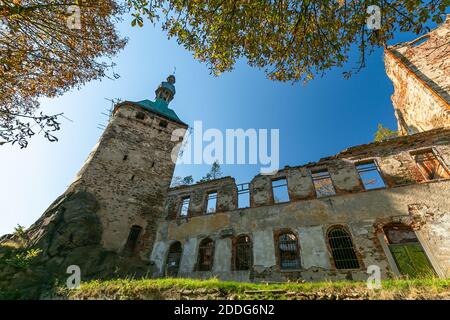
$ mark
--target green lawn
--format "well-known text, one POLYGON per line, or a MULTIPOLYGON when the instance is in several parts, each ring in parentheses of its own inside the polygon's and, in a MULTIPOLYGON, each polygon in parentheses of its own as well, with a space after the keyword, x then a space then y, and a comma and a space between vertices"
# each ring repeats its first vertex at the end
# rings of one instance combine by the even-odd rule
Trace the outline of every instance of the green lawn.
POLYGON ((58 293, 65 298, 74 299, 201 299, 300 299, 304 300, 319 299, 335 300, 340 299, 450 299, 450 280, 442 280, 434 278, 428 279, 406 280, 387 280, 382 282, 382 288, 378 290, 369 290, 365 282, 335 282, 264 284, 225 282, 214 279, 206 280, 180 279, 148 279, 140 280, 120 279, 108 281, 95 281, 83 283, 80 288, 75 290, 59 289, 58 293))

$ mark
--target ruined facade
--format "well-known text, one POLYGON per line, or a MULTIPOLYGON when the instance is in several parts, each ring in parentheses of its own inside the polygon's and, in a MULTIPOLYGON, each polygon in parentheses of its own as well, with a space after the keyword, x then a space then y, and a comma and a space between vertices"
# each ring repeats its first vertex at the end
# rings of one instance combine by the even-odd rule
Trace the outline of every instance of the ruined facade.
POLYGON ((299 167, 287 167, 272 176, 256 176, 250 183, 237 185, 232 177, 170 189, 166 203, 166 219, 159 224, 151 259, 155 266, 154 277, 175 276, 205 278, 216 276, 222 279, 245 281, 262 281, 367 279, 367 269, 372 266, 380 267, 382 277, 433 275, 445 278, 450 276, 450 179, 450 79, 450 42, 450 18, 443 25, 428 34, 413 41, 386 48, 385 59, 387 73, 394 85, 393 104, 398 123, 399 137, 392 140, 350 148, 334 156, 299 167), (242 206, 242 201, 251 204, 246 208, 242 206))
POLYGON ((398 128, 401 135, 413 134, 439 127, 450 126, 450 40, 450 20, 448 15, 445 23, 438 28, 429 33, 410 42, 400 44, 386 48, 385 53, 385 63, 387 73, 394 85, 394 92, 392 100, 396 116, 398 120, 398 128))
POLYGON ((170 190, 166 207, 168 217, 159 226, 152 257, 157 267, 159 277, 172 272, 170 263, 177 264, 177 275, 188 277, 205 277, 218 276, 223 279, 250 281, 322 280, 367 279, 367 268, 372 265, 380 266, 383 277, 400 274, 389 247, 385 226, 401 224, 415 233, 435 273, 442 277, 448 277, 450 273, 450 202, 448 198, 450 187, 448 165, 450 161, 450 129, 437 129, 431 131, 378 143, 350 148, 334 156, 303 166, 285 168, 272 176, 257 176, 251 181, 247 195, 250 199, 250 208, 239 208, 238 189, 233 178, 228 177, 191 186, 181 186, 170 190), (341 236, 347 235, 354 253, 342 258, 351 264, 349 269, 339 256, 340 252, 333 252, 333 240, 329 233, 337 228, 345 232, 341 236), (296 264, 290 268, 289 257, 283 266, 281 244, 283 234, 293 235, 296 264), (431 157, 442 170, 439 175, 429 177, 419 157, 424 154, 431 157), (247 237, 249 265, 241 269, 238 262, 239 238, 247 237), (214 244, 209 258, 211 262, 208 271, 201 264, 201 242, 207 238, 214 244), (277 204, 274 195, 277 188, 273 181, 287 181, 288 201, 277 204), (208 210, 208 196, 212 193, 217 194, 216 210, 208 210), (173 244, 182 248, 177 260, 170 256, 173 244), (327 173, 328 178, 315 181, 314 176, 316 172, 327 173), (183 206, 187 203, 186 199, 190 199, 187 212, 183 206))
POLYGON ((366 280, 368 268, 379 268, 382 277, 434 275, 450 278, 450 177, 449 48, 448 39, 450 22, 449 18, 446 23, 426 36, 428 40, 418 45, 416 41, 387 48, 385 57, 387 73, 394 83, 395 91, 392 98, 399 125, 399 137, 385 141, 349 148, 336 155, 302 166, 285 168, 272 175, 259 175, 247 184, 236 184, 234 178, 228 177, 187 186, 170 188, 178 148, 188 126, 168 107, 175 94, 175 78, 171 76, 157 87, 155 101, 123 102, 115 106, 107 128, 68 190, 52 204, 43 215, 28 231, 31 245, 43 250, 32 273, 0 269, 0 285, 29 290, 44 282, 52 283, 57 275, 65 275, 68 265, 80 265, 84 278, 136 275, 158 277, 175 276, 201 278, 216 276, 222 279, 242 281, 281 281, 366 280))

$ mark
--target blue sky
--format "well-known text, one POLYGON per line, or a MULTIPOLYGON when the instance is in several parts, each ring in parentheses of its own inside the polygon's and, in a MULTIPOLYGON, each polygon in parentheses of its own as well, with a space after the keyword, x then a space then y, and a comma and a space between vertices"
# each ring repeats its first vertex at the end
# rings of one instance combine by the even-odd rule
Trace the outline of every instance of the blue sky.
MULTIPOLYGON (((121 35, 129 37, 129 44, 115 59, 115 70, 122 77, 114 81, 106 79, 89 83, 78 91, 72 91, 56 99, 42 99, 42 109, 48 113, 63 113, 74 122, 64 121, 58 143, 49 143, 42 137, 35 137, 27 149, 21 150, 16 147, 4 146, 0 148, 0 192, 1 214, 0 234, 11 232, 17 223, 29 227, 59 195, 63 193, 78 171, 101 134, 97 126, 107 120, 101 113, 111 106, 105 98, 117 98, 134 101, 154 98, 154 90, 176 67, 177 93, 170 105, 183 121, 191 125, 197 120, 202 120, 204 129, 215 128, 222 130, 239 128, 280 129, 280 167, 305 164, 336 153, 350 146, 371 142, 379 122, 391 128, 397 128, 390 99, 393 87, 384 70, 382 50, 378 50, 369 57, 366 68, 349 80, 342 79, 342 73, 354 65, 329 71, 324 77, 315 79, 306 85, 274 82, 267 79, 262 71, 248 67, 244 61, 240 61, 233 71, 217 77, 211 76, 206 66, 194 60, 191 54, 177 44, 174 39, 169 40, 159 28, 148 24, 143 28, 131 28, 128 20, 120 25, 121 35)), ((235 177, 238 183, 249 182, 259 171, 259 167, 254 165, 223 165, 223 174, 235 177)), ((209 170, 206 165, 181 165, 176 168, 175 175, 183 176, 192 174, 197 181, 209 170)), ((396 42, 413 39, 412 35, 398 35, 396 42)))

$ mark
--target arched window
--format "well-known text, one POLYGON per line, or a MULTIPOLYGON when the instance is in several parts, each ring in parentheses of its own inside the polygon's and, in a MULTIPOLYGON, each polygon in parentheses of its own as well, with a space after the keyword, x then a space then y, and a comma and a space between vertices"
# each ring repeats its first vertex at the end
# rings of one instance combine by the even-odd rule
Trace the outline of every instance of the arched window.
POLYGON ((241 271, 244 270, 250 270, 252 265, 252 245, 250 237, 246 235, 242 235, 237 238, 235 245, 235 270, 241 271))
POLYGON ((359 263, 353 244, 350 234, 342 227, 337 226, 329 229, 327 237, 336 269, 356 269, 360 268, 359 263))
POLYGON ((279 235, 278 242, 278 247, 280 268, 284 270, 287 269, 300 269, 300 262, 298 241, 297 237, 293 233, 287 232, 279 235))
POLYGON ((210 271, 212 270, 214 254, 214 241, 208 238, 204 239, 200 242, 198 257, 198 265, 197 267, 198 271, 210 271))
POLYGON ((166 266, 166 275, 169 277, 176 277, 178 274, 180 263, 182 252, 182 247, 181 243, 177 241, 172 244, 169 249, 167 257, 166 266))

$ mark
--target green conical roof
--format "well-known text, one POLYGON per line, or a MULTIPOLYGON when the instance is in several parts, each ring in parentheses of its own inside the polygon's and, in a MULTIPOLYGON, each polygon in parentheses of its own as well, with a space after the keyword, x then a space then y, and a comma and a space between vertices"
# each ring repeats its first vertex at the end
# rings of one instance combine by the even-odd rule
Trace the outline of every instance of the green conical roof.
POLYGON ((145 100, 144 100, 137 102, 132 102, 135 104, 147 110, 155 113, 170 119, 177 122, 182 123, 184 124, 173 110, 168 107, 168 103, 165 101, 161 99, 156 99, 155 101, 145 100))

